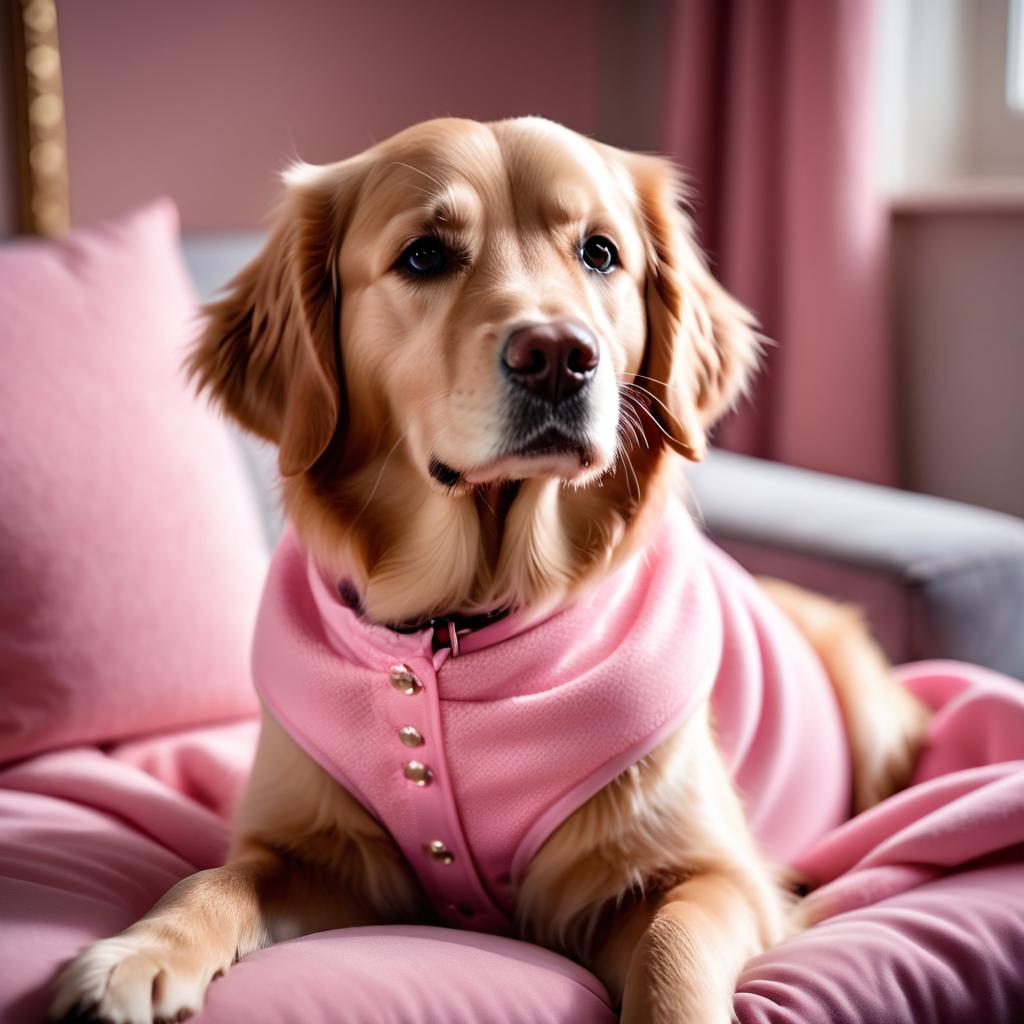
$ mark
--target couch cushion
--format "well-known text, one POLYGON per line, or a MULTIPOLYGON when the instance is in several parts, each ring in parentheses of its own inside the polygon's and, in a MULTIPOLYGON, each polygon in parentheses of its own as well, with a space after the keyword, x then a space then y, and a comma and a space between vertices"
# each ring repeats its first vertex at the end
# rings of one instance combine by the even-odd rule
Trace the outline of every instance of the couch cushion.
POLYGON ((182 360, 195 326, 195 307, 178 246, 176 214, 170 202, 161 202, 105 227, 74 232, 62 242, 19 241, 0 251, 0 411, 0 574, 0 762, 63 745, 100 741, 244 715, 256 707, 248 673, 248 646, 267 555, 252 490, 224 425, 192 394, 182 375, 182 360))
MULTIPOLYGON (((255 741, 255 722, 178 734, 117 749, 112 757, 86 748, 43 755, 0 773, 0 960, 0 1022, 22 1024, 43 1020, 59 967, 92 941, 118 933, 143 914, 179 878, 222 859, 228 831, 219 815, 161 781, 165 778, 187 789, 204 774, 223 775, 236 788, 255 741)), ((237 1024, 240 1020, 281 1024, 479 1024, 612 1024, 615 1018, 601 984, 583 968, 550 951, 510 939, 438 928, 409 926, 325 932, 280 944, 246 958, 212 986, 197 1024, 237 1024)), ((221 804, 219 794, 205 795, 211 807, 221 804)))
MULTIPOLYGON (((968 822, 982 802, 997 805, 1020 780, 1006 764, 1001 782, 985 786, 966 764, 1011 754, 999 740, 1014 743, 1021 730, 1001 712, 983 727, 985 694, 964 691, 937 723, 936 748, 949 749, 940 737, 959 722, 981 739, 968 762, 941 765, 961 799, 925 815, 811 897, 811 901, 843 889, 854 905, 748 963, 738 984, 734 1018, 742 1024, 860 1024, 868 1020, 899 1024, 1019 1023, 1024 1002, 1024 872, 1018 848, 980 861, 975 855, 993 829, 968 827, 959 854, 975 859, 949 874, 941 863, 945 825, 959 814, 968 822), (885 850, 916 872, 932 857, 927 882, 886 897, 885 850)), ((43 755, 0 772, 0 1016, 4 1024, 33 1024, 43 1019, 58 968, 87 943, 117 933, 143 913, 179 877, 220 860, 227 837, 220 792, 196 790, 201 778, 224 777, 228 789, 238 786, 255 741, 255 722, 186 732, 116 748, 108 755, 86 748, 43 755)), ((212 985, 195 1024, 539 1024, 611 1024, 614 1018, 600 984, 583 969, 554 954, 514 940, 441 929, 411 926, 350 929, 307 936, 252 954, 212 985)), ((883 825, 923 798, 912 790, 842 827, 820 850, 819 862, 892 833, 883 825)), ((1004 799, 998 828, 1020 820, 1020 800, 1004 799)), ((919 677, 949 669, 921 666, 919 677)))

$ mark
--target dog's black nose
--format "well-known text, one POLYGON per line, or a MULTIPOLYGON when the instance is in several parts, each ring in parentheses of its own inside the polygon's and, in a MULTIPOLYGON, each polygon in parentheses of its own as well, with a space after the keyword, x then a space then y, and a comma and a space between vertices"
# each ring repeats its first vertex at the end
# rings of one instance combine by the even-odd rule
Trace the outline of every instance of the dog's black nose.
POLYGON ((524 327, 512 333, 506 344, 503 355, 504 364, 510 379, 540 398, 553 403, 579 392, 594 376, 599 360, 599 350, 596 338, 587 327, 571 321, 561 321, 524 327))

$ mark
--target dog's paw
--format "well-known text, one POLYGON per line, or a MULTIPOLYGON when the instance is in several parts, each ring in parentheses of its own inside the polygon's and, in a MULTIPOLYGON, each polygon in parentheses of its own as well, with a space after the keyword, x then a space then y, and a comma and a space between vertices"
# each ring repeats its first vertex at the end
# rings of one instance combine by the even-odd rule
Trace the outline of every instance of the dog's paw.
POLYGON ((108 1024, 159 1024, 187 1019, 199 1010, 209 981, 227 971, 228 964, 203 964, 192 951, 177 949, 167 941, 127 933, 92 945, 65 967, 58 978, 55 997, 49 1012, 52 1021, 101 1022, 108 1024))

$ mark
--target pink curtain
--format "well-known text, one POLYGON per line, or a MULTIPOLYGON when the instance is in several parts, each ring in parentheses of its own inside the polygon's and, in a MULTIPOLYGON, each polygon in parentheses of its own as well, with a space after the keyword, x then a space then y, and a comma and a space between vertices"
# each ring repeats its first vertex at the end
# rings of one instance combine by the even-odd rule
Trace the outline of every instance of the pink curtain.
POLYGON ((717 277, 757 314, 765 334, 774 341, 750 400, 721 426, 716 439, 721 446, 802 466, 879 482, 894 482, 896 458, 885 286, 887 214, 874 182, 871 61, 874 2, 864 0, 671 0, 663 148, 689 171, 697 196, 695 216, 717 277))

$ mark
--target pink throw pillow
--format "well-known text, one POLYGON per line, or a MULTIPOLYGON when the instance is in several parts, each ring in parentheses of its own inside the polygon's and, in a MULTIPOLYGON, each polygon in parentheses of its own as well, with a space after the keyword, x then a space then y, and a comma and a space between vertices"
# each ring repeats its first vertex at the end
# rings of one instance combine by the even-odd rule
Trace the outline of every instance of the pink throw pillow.
POLYGON ((250 683, 247 653, 267 556, 257 509, 237 450, 223 423, 191 393, 182 373, 182 360, 195 327, 196 307, 179 249, 176 210, 162 200, 112 224, 73 232, 62 242, 20 241, 0 250, 0 763, 64 745, 106 741, 247 715, 258 707, 250 683))

